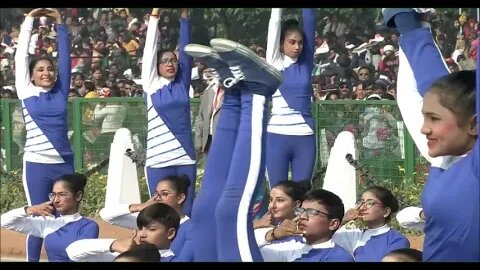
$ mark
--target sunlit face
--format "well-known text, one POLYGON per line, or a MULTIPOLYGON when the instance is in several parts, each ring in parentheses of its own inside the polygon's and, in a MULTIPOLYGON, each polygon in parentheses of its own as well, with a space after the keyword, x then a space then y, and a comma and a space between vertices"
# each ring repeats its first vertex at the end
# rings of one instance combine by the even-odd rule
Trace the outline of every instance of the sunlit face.
POLYGON ((286 219, 293 219, 294 215, 293 208, 300 205, 300 201, 294 201, 291 197, 287 195, 281 187, 276 187, 271 190, 270 194, 269 203, 269 208, 268 206, 270 212, 276 220, 280 221, 280 222, 286 219))
POLYGON ((430 92, 429 92, 424 96, 423 109, 424 121, 420 132, 427 137, 428 152, 429 156, 434 157, 449 155, 462 155, 467 153, 473 146, 476 138, 469 134, 469 125, 467 124, 462 127, 459 124, 456 115, 451 111, 441 105, 438 94, 430 92))
POLYGON ((39 87, 46 88, 50 88, 54 85, 56 74, 55 69, 51 62, 48 60, 39 60, 35 65, 32 74, 31 79, 34 84, 35 85, 39 87))
POLYGON ((174 228, 167 229, 164 225, 154 220, 148 224, 148 225, 138 229, 138 234, 140 243, 150 243, 156 245, 158 249, 168 249, 173 238, 175 237, 176 231, 174 228))
POLYGON ((185 194, 176 192, 172 185, 173 184, 169 181, 161 181, 157 184, 156 191, 152 196, 157 201, 168 205, 175 209, 180 209, 182 204, 185 200, 185 194))
POLYGON ((308 242, 313 242, 322 239, 329 239, 332 232, 338 228, 340 224, 340 219, 330 219, 327 215, 329 214, 324 205, 320 204, 315 201, 304 201, 301 206, 303 209, 307 209, 304 213, 300 215, 301 218, 298 224, 298 229, 304 231, 305 231, 304 236, 308 242), (313 209, 317 210, 316 215, 310 216, 306 213, 313 210, 308 210, 309 209, 313 209))
POLYGON ((173 79, 175 76, 177 72, 178 68, 178 59, 176 55, 172 52, 165 52, 158 61, 158 67, 159 75, 167 79, 173 79))
POLYGON ((389 208, 386 208, 378 198, 370 191, 367 191, 362 194, 361 199, 357 202, 357 206, 364 222, 369 223, 386 223, 386 218, 390 212, 389 208))
POLYGON ((57 181, 54 185, 52 191, 49 195, 49 199, 53 202, 53 205, 57 211, 63 215, 72 214, 78 212, 79 203, 83 195, 82 192, 76 194, 71 191, 67 186, 64 181, 57 181))
POLYGON ((283 47, 283 53, 289 57, 292 58, 297 58, 302 52, 304 43, 302 34, 298 31, 289 31, 285 33, 285 38, 282 45, 283 47))

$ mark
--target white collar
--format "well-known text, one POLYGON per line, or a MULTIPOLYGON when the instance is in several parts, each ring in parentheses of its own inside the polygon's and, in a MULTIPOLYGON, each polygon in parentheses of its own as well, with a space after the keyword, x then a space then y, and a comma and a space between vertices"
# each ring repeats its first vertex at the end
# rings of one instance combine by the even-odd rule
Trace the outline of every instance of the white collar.
POLYGON ((76 212, 76 213, 69 215, 60 215, 58 218, 62 219, 67 222, 71 222, 76 221, 82 218, 82 217, 79 212, 76 212))
POLYGON ((180 225, 181 224, 190 219, 186 214, 180 221, 180 225))
POLYGON ((332 240, 333 239, 329 239, 329 240, 324 242, 311 245, 312 249, 323 249, 332 248, 336 245, 335 244, 332 240))
POLYGON ((159 250, 159 252, 162 258, 173 256, 175 255, 171 249, 162 249, 164 250, 159 250))
POLYGON ((374 229, 366 229, 365 233, 367 233, 372 236, 380 235, 385 233, 389 231, 390 230, 390 226, 389 228, 388 224, 386 224, 382 226, 374 229))
POLYGON ((298 58, 292 58, 284 54, 284 66, 288 66, 292 64, 297 62, 298 58))

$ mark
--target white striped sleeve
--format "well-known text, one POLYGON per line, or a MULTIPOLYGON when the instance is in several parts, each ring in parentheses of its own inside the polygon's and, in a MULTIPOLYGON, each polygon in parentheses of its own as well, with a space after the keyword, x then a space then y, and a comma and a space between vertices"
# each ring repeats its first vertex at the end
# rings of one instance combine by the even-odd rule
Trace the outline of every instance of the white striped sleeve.
POLYGON ((113 207, 106 207, 100 210, 99 214, 103 220, 110 224, 130 229, 137 229, 137 225, 136 221, 138 216, 138 212, 132 214, 129 210, 129 204, 120 204, 113 207))
POLYGON ((15 209, 11 210, 1 215, 0 220, 1 227, 4 228, 22 233, 31 235, 42 238, 44 237, 43 233, 47 218, 41 217, 32 217, 26 214, 25 207, 15 209))
POLYGON ((152 89, 152 84, 158 75, 157 70, 157 41, 159 32, 157 27, 159 19, 154 16, 150 16, 147 30, 142 61, 142 70, 141 75, 143 88, 146 93, 150 93, 158 89, 152 89))
POLYGON ((82 239, 72 243, 66 248, 66 252, 68 256, 72 261, 81 262, 111 262, 117 257, 119 253, 110 251, 110 247, 115 240, 116 239, 82 239))
POLYGON ((33 93, 28 93, 31 83, 30 79, 29 66, 29 60, 28 47, 30 42, 34 19, 33 17, 27 16, 21 26, 18 43, 14 58, 15 62, 15 85, 19 99, 23 100, 33 95, 33 93))
POLYGON ((282 8, 272 8, 268 28, 267 44, 266 55, 266 61, 271 64, 281 61, 280 46, 281 24, 282 8))

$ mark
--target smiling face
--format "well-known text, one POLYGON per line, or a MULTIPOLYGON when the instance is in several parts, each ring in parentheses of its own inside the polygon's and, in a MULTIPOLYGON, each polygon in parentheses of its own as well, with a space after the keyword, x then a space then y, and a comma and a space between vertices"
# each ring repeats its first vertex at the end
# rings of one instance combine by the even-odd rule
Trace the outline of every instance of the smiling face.
POLYGON ((168 51, 166 52, 165 52, 159 57, 158 62, 158 67, 159 75, 167 79, 173 79, 175 76, 177 72, 178 68, 178 61, 177 57, 173 52, 169 51, 168 51))
POLYGON ((456 116, 453 112, 441 105, 438 94, 433 93, 429 91, 424 97, 423 107, 424 121, 421 130, 422 134, 426 135, 428 140, 427 144, 429 149, 428 153, 431 157, 435 157, 447 155, 462 155, 468 152, 472 147, 476 140, 469 133, 469 125, 459 126, 458 120, 456 116))
POLYGON ((299 31, 295 30, 291 30, 293 31, 287 31, 285 35, 285 38, 282 45, 283 51, 284 54, 291 58, 297 58, 302 52, 304 43, 302 34, 299 31))
POLYGON ((50 88, 54 85, 56 74, 55 69, 51 61, 45 59, 41 59, 43 60, 38 61, 34 66, 31 76, 32 83, 36 86, 44 88, 50 88))
POLYGON ((285 191, 280 187, 276 187, 271 190, 270 194, 269 203, 269 210, 272 214, 275 219, 280 222, 286 219, 293 219, 294 215, 293 211, 294 207, 300 205, 300 201, 293 201, 293 199, 285 193, 285 191))

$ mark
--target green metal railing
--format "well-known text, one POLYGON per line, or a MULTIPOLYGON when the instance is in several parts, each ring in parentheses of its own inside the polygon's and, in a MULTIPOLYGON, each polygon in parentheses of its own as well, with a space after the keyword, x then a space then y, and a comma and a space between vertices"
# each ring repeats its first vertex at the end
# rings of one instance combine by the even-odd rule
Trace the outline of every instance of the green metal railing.
MULTIPOLYGON (((317 141, 317 158, 316 171, 325 170, 330 149, 337 134, 344 130, 350 130, 355 134, 357 151, 357 160, 368 168, 375 177, 394 181, 398 181, 405 177, 414 175, 416 162, 416 153, 414 144, 402 121, 398 108, 395 101, 369 101, 335 100, 312 103, 312 112, 315 120, 317 141)), ((99 104, 105 105, 107 101, 109 105, 122 109, 116 113, 126 113, 122 126, 128 128, 144 147, 147 128, 146 111, 143 98, 101 98, 89 99, 79 98, 73 100, 69 105, 69 134, 74 152, 75 170, 82 170, 95 164, 108 156, 112 137, 99 135, 102 123, 106 119, 98 119, 94 114, 94 108, 99 104)), ((25 141, 25 132, 22 126, 21 108, 19 100, 0 100, 1 127, 2 169, 7 171, 22 170, 22 152, 25 141)), ((192 132, 194 131, 195 121, 201 99, 191 99, 192 132)))

